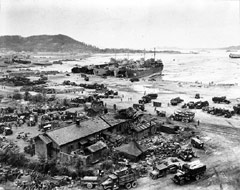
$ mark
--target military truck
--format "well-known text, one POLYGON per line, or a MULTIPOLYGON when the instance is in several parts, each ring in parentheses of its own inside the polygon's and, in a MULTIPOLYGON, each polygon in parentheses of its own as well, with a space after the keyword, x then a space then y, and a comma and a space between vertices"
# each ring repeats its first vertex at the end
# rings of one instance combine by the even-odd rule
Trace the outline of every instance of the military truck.
POLYGON ((12 129, 9 127, 4 127, 3 135, 8 136, 8 135, 12 135, 13 133, 12 129))
POLYGON ((193 137, 192 139, 191 137, 191 142, 192 146, 199 149, 203 149, 204 147, 204 143, 199 139, 195 137, 193 137))
POLYGON ((181 160, 186 161, 191 161, 192 158, 196 157, 194 153, 191 148, 187 148, 187 149, 180 150, 178 154, 178 156, 181 160))
POLYGON ((181 185, 185 184, 192 181, 201 179, 201 178, 204 174, 206 170, 206 165, 205 165, 198 160, 191 163, 185 164, 184 163, 181 170, 178 170, 177 175, 176 173, 172 179, 174 183, 181 185))
POLYGON ((84 186, 85 186, 89 189, 91 189, 97 186, 97 184, 98 186, 100 182, 100 178, 97 176, 85 176, 79 181, 81 181, 81 185, 84 186))
POLYGON ((240 104, 238 104, 234 106, 233 105, 233 109, 236 114, 240 114, 240 104))
POLYGON ((89 81, 89 77, 85 76, 84 80, 87 81, 89 81))
POLYGON ((162 111, 156 110, 157 115, 160 117, 166 117, 166 111, 162 111))
POLYGON ((225 96, 221 96, 223 97, 213 97, 212 100, 214 103, 223 103, 230 104, 231 102, 225 98, 227 97, 225 96))
POLYGON ((139 104, 143 104, 150 103, 151 102, 151 98, 150 97, 146 95, 147 96, 143 96, 141 100, 139 100, 139 104))
POLYGON ((133 107, 134 109, 144 111, 145 109, 145 108, 144 104, 133 104, 133 107))
POLYGON ((129 189, 137 187, 137 175, 128 167, 127 167, 120 170, 116 171, 109 175, 106 180, 104 180, 101 184, 102 189, 107 190, 115 190, 121 188, 119 187, 124 187, 127 189, 129 189))
POLYGON ((150 93, 146 95, 152 99, 157 99, 158 95, 158 94, 153 93, 150 93))
POLYGON ((158 165, 153 166, 153 170, 151 171, 150 172, 150 177, 154 180, 159 178, 162 177, 166 176, 168 173, 172 173, 172 174, 177 172, 178 169, 180 169, 180 161, 176 158, 173 160, 174 159, 170 160, 165 160, 160 164, 156 164, 158 165))
POLYGON ((198 93, 196 94, 195 95, 195 99, 200 99, 200 94, 198 93))
POLYGON ((184 101, 184 100, 179 97, 177 97, 170 100, 171 105, 175 105, 174 106, 184 101))
POLYGON ((140 81, 139 78, 131 78, 130 81, 133 82, 139 82, 140 81))

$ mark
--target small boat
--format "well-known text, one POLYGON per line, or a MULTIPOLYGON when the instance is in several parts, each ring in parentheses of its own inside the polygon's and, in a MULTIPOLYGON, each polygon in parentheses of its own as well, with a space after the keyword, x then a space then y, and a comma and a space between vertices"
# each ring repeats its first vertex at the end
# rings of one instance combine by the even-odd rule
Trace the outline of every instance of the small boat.
POLYGON ((230 53, 229 56, 231 58, 240 58, 240 54, 234 54, 230 53))
POLYGON ((31 64, 39 66, 49 66, 53 64, 49 62, 34 62, 31 64))

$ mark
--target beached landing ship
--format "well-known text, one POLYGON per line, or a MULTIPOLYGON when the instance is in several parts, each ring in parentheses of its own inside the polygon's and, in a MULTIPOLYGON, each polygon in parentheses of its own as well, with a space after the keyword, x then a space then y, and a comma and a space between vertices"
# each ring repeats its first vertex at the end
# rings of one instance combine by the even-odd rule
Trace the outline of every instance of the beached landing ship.
POLYGON ((104 64, 100 65, 85 66, 81 67, 76 67, 72 68, 72 73, 79 73, 92 74, 102 76, 107 76, 124 77, 128 78, 135 77, 143 77, 157 73, 161 75, 164 66, 162 62, 162 60, 148 59, 147 60, 141 59, 136 61, 127 59, 123 59, 119 60, 112 58, 111 58, 109 63, 104 64))
POLYGON ((231 58, 240 58, 240 54, 236 54, 230 53, 229 56, 231 58))

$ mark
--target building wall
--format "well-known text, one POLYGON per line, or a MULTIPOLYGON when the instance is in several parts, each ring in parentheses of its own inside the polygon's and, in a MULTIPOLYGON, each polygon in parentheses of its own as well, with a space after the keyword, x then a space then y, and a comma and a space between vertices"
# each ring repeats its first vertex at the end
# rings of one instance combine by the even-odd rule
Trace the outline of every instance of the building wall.
POLYGON ((47 155, 47 146, 41 139, 37 138, 35 141, 35 155, 39 156, 37 157, 39 158, 43 156, 47 159, 48 155, 47 157, 48 153, 47 155))
MULTIPOLYGON (((86 148, 83 146, 81 146, 80 142, 79 144, 80 140, 84 140, 89 138, 90 136, 88 137, 80 139, 77 141, 75 141, 71 143, 64 145, 60 147, 60 151, 65 153, 69 154, 73 151, 78 150, 76 149, 86 148)), ((97 135, 99 134, 94 134, 96 135, 92 135, 91 137, 93 137, 97 139, 97 135)))
POLYGON ((101 75, 99 76, 106 74, 107 73, 107 69, 99 68, 101 69, 95 68, 94 69, 94 75, 101 75))

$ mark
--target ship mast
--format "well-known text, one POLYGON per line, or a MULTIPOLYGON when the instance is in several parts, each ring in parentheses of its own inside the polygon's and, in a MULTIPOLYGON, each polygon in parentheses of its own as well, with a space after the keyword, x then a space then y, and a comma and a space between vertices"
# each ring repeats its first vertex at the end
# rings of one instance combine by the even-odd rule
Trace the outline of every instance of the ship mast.
POLYGON ((155 62, 156 54, 156 48, 154 48, 154 60, 155 62))
POLYGON ((144 62, 145 60, 145 48, 144 50, 144 62))

